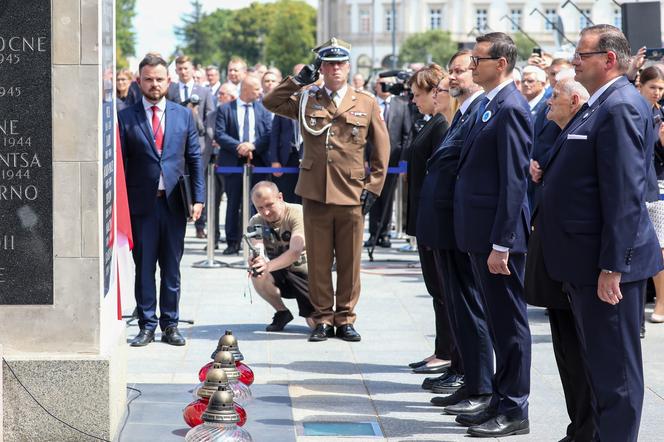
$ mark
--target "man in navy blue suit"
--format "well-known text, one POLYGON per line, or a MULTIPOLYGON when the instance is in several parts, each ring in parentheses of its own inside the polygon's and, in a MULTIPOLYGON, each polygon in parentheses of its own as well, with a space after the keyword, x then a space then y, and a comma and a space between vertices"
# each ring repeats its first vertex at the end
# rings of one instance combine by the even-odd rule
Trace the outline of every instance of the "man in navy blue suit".
MULTIPOLYGON (((469 254, 475 278, 479 284, 496 358, 496 372, 493 378, 493 396, 479 413, 457 415, 457 422, 470 427, 467 433, 481 437, 493 437, 529 433, 528 399, 530 384, 531 340, 523 290, 526 244, 528 232, 529 215, 526 197, 529 157, 532 144, 532 127, 530 111, 527 103, 514 84, 512 77, 517 55, 516 46, 510 37, 502 33, 491 33, 477 37, 470 67, 473 72, 473 81, 485 89, 485 97, 480 104, 474 124, 462 147, 453 204, 455 234, 459 249, 469 254)), ((468 411, 477 411, 479 407, 470 407, 468 411)))
MULTIPOLYGON (((269 145, 272 117, 259 100, 261 92, 260 80, 253 76, 248 76, 242 81, 240 96, 236 99, 218 108, 216 122, 215 139, 221 148, 217 157, 217 166, 242 166, 249 161, 256 166, 267 166, 265 159, 269 145)), ((227 248, 223 251, 223 255, 233 255, 239 252, 242 232, 240 222, 242 206, 242 174, 225 174, 224 180, 227 197, 227 207, 225 221, 225 229, 227 248)), ((252 184, 262 180, 261 176, 253 175, 252 184)))
POLYGON ((194 204, 193 219, 199 219, 202 210, 205 192, 201 155, 196 124, 190 110, 165 99, 169 80, 166 61, 156 55, 147 55, 139 65, 139 84, 144 97, 137 104, 119 113, 118 120, 124 163, 134 245, 132 252, 136 268, 135 283, 135 294, 139 319, 140 332, 131 342, 131 346, 145 346, 154 340, 155 330, 158 324, 163 332, 161 340, 172 345, 185 345, 185 340, 177 329, 179 315, 178 308, 180 292, 180 261, 183 255, 185 230, 187 221, 179 181, 188 172, 190 177, 194 204), (160 319, 156 314, 157 299, 155 277, 157 261, 161 270, 161 283, 159 297, 160 319))
POLYGON ((654 136, 650 108, 624 75, 630 62, 630 45, 620 30, 610 25, 597 25, 582 30, 573 61, 577 80, 589 91, 590 99, 563 131, 553 148, 543 180, 539 216, 543 255, 547 271, 554 280, 563 282, 563 289, 568 293, 591 389, 599 439, 603 441, 637 441, 644 391, 640 336, 640 319, 643 308, 643 292, 646 279, 662 270, 662 258, 657 238, 645 207, 646 175, 653 162, 654 136))
POLYGON ((433 249, 436 270, 440 273, 443 286, 442 290, 456 347, 462 359, 462 369, 460 373, 449 373, 432 384, 432 393, 454 393, 446 397, 435 397, 430 400, 435 406, 444 406, 445 413, 472 412, 474 407, 479 409, 489 402, 492 393, 493 353, 479 286, 475 279, 468 255, 458 250, 454 232, 453 199, 459 158, 464 141, 474 124, 479 105, 484 97, 482 89, 473 82, 470 67, 471 51, 465 50, 453 55, 449 63, 449 93, 461 103, 442 143, 433 153, 427 164, 427 171, 421 191, 417 222, 417 240, 419 246, 433 249), (463 376, 463 386, 455 390, 459 383, 455 376, 463 376))
MULTIPOLYGON (((302 138, 299 132, 298 121, 287 118, 279 115, 275 115, 272 122, 272 129, 269 146, 269 162, 272 167, 299 167, 301 156, 301 148, 302 138)), ((282 192, 284 201, 291 203, 301 204, 301 197, 295 194, 295 188, 298 178, 298 174, 291 174, 275 173, 273 180, 282 192)))

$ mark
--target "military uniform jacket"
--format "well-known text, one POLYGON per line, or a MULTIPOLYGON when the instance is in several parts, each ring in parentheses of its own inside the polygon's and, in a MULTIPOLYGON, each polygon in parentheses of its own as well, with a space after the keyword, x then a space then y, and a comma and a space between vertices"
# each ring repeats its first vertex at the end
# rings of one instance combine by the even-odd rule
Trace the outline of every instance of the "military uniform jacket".
POLYGON ((271 112, 293 119, 305 118, 300 123, 304 146, 296 192, 301 197, 329 204, 346 205, 359 205, 361 192, 365 189, 379 196, 385 180, 390 150, 390 144, 386 126, 381 118, 377 101, 371 94, 349 87, 338 109, 323 89, 316 86, 303 90, 289 76, 263 98, 263 104, 271 112), (366 141, 371 141, 373 148, 371 154, 368 174, 364 166, 366 141))

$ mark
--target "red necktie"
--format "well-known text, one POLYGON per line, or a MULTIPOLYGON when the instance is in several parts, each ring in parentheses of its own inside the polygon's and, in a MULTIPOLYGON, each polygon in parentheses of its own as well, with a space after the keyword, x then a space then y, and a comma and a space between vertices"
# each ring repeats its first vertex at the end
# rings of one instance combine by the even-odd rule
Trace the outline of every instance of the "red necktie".
POLYGON ((161 126, 161 122, 157 114, 158 109, 159 110, 158 106, 152 106, 151 109, 153 113, 152 120, 152 125, 154 136, 155 142, 157 149, 161 154, 163 144, 163 140, 164 136, 163 129, 161 126))

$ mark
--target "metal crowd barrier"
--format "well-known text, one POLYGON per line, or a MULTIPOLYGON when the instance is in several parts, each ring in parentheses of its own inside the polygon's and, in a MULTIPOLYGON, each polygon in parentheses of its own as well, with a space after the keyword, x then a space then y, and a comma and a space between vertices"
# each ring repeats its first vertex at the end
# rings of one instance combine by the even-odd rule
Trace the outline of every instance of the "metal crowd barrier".
MULTIPOLYGON (((280 173, 289 174, 299 173, 300 169, 296 167, 283 167, 279 168, 267 167, 258 167, 247 164, 243 166, 215 166, 211 163, 208 167, 207 188, 207 222, 208 226, 207 245, 207 258, 192 265, 197 268, 219 268, 228 264, 215 260, 216 231, 217 216, 215 204, 216 195, 215 174, 242 174, 242 232, 246 232, 249 223, 251 178, 253 173, 264 174, 280 173)), ((403 234, 403 205, 402 201, 403 193, 403 175, 407 173, 407 162, 403 161, 396 167, 388 167, 387 174, 398 174, 396 193, 396 229, 397 237, 401 238, 403 234)), ((248 248, 243 246, 243 264, 248 262, 248 248)))

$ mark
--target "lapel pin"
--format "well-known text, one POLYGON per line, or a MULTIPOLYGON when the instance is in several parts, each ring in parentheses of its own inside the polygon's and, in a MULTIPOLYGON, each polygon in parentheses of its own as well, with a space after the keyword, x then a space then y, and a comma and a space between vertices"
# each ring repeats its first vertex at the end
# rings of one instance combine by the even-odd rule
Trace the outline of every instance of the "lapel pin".
POLYGON ((487 110, 482 116, 482 122, 484 122, 484 123, 488 122, 492 115, 491 111, 487 110))

